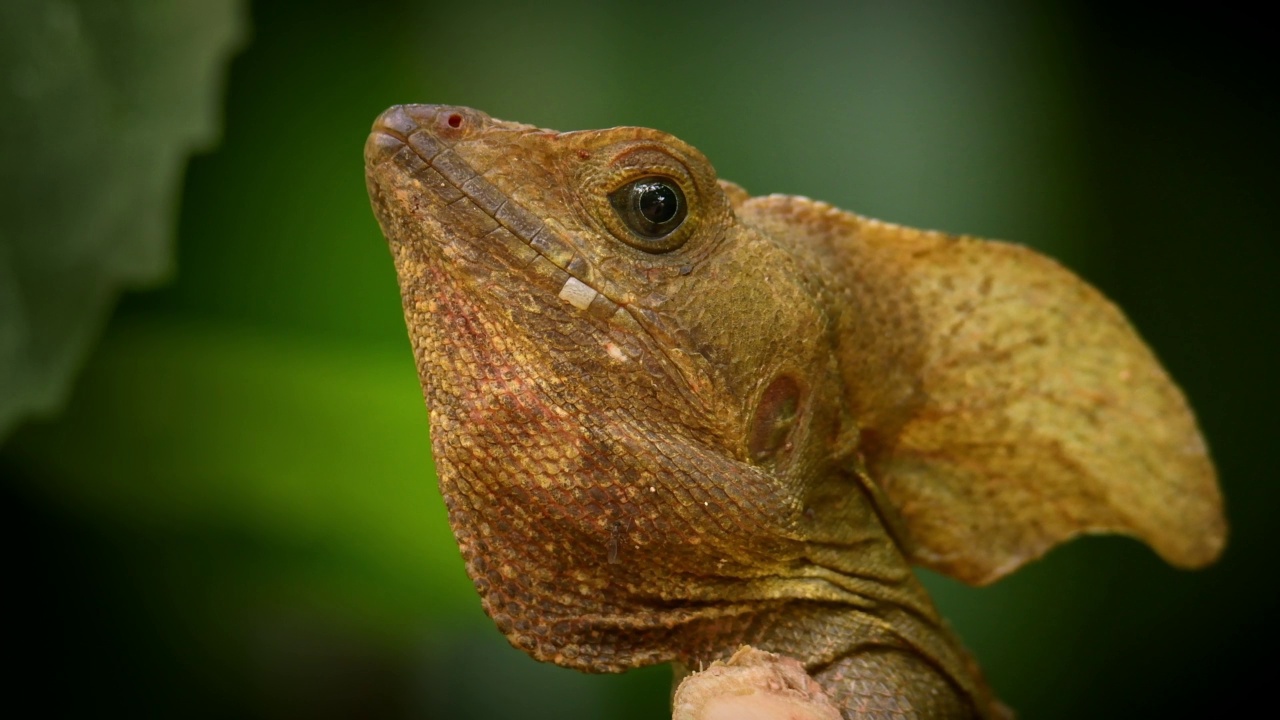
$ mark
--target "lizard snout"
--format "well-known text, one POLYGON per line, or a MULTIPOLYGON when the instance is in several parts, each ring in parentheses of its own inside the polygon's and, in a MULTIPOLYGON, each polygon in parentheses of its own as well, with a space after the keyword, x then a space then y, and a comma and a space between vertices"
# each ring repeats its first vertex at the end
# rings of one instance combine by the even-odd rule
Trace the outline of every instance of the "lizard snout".
POLYGON ((471 131, 485 126, 491 119, 486 114, 473 109, 459 106, 418 104, 394 105, 377 117, 371 132, 388 134, 407 142, 415 132, 425 132, 447 142, 455 141, 471 131))

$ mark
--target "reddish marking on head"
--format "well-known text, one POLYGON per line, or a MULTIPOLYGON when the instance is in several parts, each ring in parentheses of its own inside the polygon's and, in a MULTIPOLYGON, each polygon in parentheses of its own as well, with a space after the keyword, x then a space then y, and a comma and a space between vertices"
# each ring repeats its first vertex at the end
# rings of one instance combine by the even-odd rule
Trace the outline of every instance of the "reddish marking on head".
POLYGON ((580 160, 585 160, 589 158, 591 153, 588 150, 582 149, 577 151, 577 154, 580 160))
POLYGON ((451 113, 446 120, 447 124, 452 128, 457 128, 461 127, 463 120, 462 116, 457 113, 451 113))

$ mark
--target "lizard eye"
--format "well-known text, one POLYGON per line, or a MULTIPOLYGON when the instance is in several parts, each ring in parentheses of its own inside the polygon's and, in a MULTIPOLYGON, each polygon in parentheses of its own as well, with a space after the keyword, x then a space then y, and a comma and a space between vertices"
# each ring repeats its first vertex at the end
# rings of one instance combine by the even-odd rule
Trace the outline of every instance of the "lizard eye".
POLYGON ((684 194, 677 183, 665 177, 650 176, 633 181, 609 194, 609 200, 613 208, 633 237, 622 239, 634 247, 652 253, 668 252, 682 245, 688 234, 675 232, 687 217, 687 205, 684 194))

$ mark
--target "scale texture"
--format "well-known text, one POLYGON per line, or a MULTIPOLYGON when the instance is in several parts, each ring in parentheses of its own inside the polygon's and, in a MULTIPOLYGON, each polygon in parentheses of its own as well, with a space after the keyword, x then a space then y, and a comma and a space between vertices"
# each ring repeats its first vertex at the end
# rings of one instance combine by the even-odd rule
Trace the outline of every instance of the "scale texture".
POLYGON ((1137 536, 1173 565, 1199 568, 1218 557, 1227 534, 1214 469, 1185 399, 1119 311, 1090 286, 1049 259, 1020 246, 892 226, 797 196, 754 197, 722 180, 699 151, 663 132, 633 127, 563 133, 502 121, 462 107, 406 105, 378 117, 365 148, 367 187, 397 268, 406 319, 427 405, 439 482, 462 555, 487 612, 514 645, 539 659, 594 672, 666 662, 702 668, 747 646, 797 659, 847 718, 989 718, 1006 714, 912 572, 913 563, 974 584, 990 583, 1080 532, 1116 532, 1137 536))

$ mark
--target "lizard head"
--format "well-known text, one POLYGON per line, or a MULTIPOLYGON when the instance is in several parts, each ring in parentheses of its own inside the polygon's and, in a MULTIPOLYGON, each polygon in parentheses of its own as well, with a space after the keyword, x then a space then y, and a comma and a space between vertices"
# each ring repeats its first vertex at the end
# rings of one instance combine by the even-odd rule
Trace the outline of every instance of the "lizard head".
POLYGON ((405 315, 430 416, 433 453, 450 521, 484 607, 512 643, 540 659, 589 670, 612 670, 674 659, 691 664, 725 655, 742 643, 795 655, 813 670, 861 646, 907 648, 928 658, 976 699, 985 692, 908 567, 914 562, 972 583, 991 582, 1080 532, 1123 532, 1144 539, 1174 565, 1197 568, 1218 557, 1227 530, 1213 466, 1185 399, 1117 308, 1065 268, 1023 247, 888 225, 797 196, 756 197, 720 180, 702 154, 668 134, 642 128, 560 133, 493 119, 472 109, 400 105, 379 117, 365 147, 368 190, 397 267, 405 315))
POLYGON ((921 637, 945 634, 908 561, 972 583, 990 582, 1082 532, 1121 532, 1140 537, 1176 566, 1201 567, 1221 553, 1227 530, 1212 462, 1185 399, 1118 309, 1063 267, 1023 247, 889 225, 795 196, 755 197, 721 180, 701 153, 670 135, 641 127, 562 133, 496 120, 468 108, 400 105, 380 116, 365 146, 368 192, 394 258, 408 327, 430 416, 434 460, 455 536, 486 609, 512 643, 541 659, 595 671, 723 655, 742 642, 803 655, 812 666, 831 661, 842 637, 929 646, 921 637), (874 610, 875 622, 856 628, 795 620, 844 606, 874 610), (875 635, 890 625, 897 641, 875 635))
POLYGON ((838 392, 819 288, 785 248, 738 222, 734 209, 746 192, 718 178, 701 153, 668 134, 641 128, 562 133, 492 119, 472 109, 440 106, 397 106, 378 118, 365 149, 370 197, 395 259, 408 327, 429 409, 435 462, 455 533, 486 608, 514 643, 543 659, 600 670, 672 658, 665 641, 622 630, 617 617, 661 613, 667 626, 708 621, 726 592, 777 599, 779 570, 802 552, 796 525, 804 521, 808 488, 800 481, 837 424, 830 404, 809 399, 838 392))

